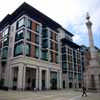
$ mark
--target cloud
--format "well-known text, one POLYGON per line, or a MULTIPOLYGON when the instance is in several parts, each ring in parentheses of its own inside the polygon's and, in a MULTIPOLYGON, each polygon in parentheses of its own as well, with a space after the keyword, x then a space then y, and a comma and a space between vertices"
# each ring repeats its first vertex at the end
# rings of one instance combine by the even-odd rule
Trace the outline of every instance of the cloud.
POLYGON ((73 41, 81 45, 82 41, 81 37, 79 36, 81 35, 75 34, 73 38, 73 41))

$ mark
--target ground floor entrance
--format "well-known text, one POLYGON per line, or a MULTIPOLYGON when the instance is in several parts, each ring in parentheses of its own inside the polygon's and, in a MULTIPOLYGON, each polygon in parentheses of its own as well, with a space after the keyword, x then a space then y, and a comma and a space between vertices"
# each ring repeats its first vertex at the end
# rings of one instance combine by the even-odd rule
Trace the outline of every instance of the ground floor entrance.
POLYGON ((15 89, 26 90, 41 90, 56 89, 61 88, 61 71, 56 71, 58 70, 52 71, 46 68, 41 68, 36 66, 32 68, 33 67, 25 67, 23 64, 17 67, 12 67, 12 72, 11 70, 12 74, 11 76, 12 80, 11 85, 10 85, 12 89, 17 90, 15 89))

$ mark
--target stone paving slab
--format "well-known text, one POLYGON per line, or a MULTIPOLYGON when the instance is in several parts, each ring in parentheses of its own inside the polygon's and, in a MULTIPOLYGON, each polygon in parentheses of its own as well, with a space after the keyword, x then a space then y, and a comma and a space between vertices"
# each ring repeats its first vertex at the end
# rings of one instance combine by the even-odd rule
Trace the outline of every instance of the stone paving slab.
POLYGON ((28 91, 21 92, 19 91, 20 92, 16 91, 0 91, 0 100, 69 100, 69 98, 76 96, 80 94, 79 92, 76 92, 72 90, 58 90, 56 91, 48 91, 34 92, 30 91, 32 92, 28 91))
POLYGON ((88 96, 86 97, 81 97, 82 93, 80 91, 68 90, 61 90, 53 91, 49 90, 51 91, 42 91, 38 92, 26 91, 21 92, 23 91, 0 91, 0 100, 100 100, 100 93, 88 93, 88 96))
POLYGON ((88 93, 88 96, 85 97, 84 95, 83 98, 80 94, 80 96, 76 96, 70 99, 71 100, 100 100, 100 93, 88 93))

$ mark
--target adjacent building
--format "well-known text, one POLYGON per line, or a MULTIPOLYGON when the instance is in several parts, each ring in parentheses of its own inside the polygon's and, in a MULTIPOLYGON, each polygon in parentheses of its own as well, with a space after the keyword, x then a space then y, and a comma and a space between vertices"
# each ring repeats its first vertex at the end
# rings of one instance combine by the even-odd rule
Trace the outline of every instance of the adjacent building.
POLYGON ((82 51, 81 52, 81 47, 78 45, 74 43, 73 42, 71 38, 64 38, 60 41, 62 41, 61 52, 62 50, 62 69, 63 77, 62 75, 63 84, 63 88, 81 88, 81 87, 83 83, 83 74, 84 68, 83 70, 84 66, 84 55, 82 51))
POLYGON ((63 85, 63 87, 76 87, 76 88, 81 86, 82 74, 82 67, 80 61, 81 55, 79 50, 79 46, 72 42, 72 38, 73 34, 70 33, 66 30, 60 25, 31 6, 26 3, 23 3, 19 8, 14 11, 11 15, 7 15, 0 23, 0 86, 8 88, 23 90, 30 89, 36 89, 40 90, 49 89, 61 89, 63 85), (67 82, 68 84, 70 86, 67 86, 67 82), (65 79, 62 78, 64 77, 65 79))

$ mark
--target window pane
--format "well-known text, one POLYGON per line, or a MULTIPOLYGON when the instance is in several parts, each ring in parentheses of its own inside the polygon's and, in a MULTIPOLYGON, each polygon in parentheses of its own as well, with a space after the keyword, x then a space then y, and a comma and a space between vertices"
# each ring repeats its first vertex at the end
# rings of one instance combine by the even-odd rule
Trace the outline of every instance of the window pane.
POLYGON ((3 38, 6 34, 7 36, 9 32, 9 28, 7 28, 3 33, 3 38))
POLYGON ((25 35, 25 39, 31 41, 31 33, 32 32, 28 31, 27 32, 25 35))
POLYGON ((50 40, 50 49, 53 49, 53 41, 50 40))
POLYGON ((38 58, 39 56, 39 47, 35 46, 35 57, 38 58))
POLYGON ((16 33, 15 41, 17 41, 24 38, 23 35, 23 30, 21 30, 16 33))
POLYGON ((17 22, 17 29, 23 26, 24 24, 24 18, 23 18, 17 22))
POLYGON ((56 54, 56 62, 58 65, 59 61, 59 54, 56 54))
POLYGON ((48 48, 48 39, 43 39, 42 42, 42 47, 44 48, 48 48))
POLYGON ((14 55, 16 56, 19 55, 22 55, 23 51, 23 43, 19 42, 21 43, 17 43, 15 46, 15 50, 14 53, 15 51, 14 55))
POLYGON ((42 36, 42 38, 47 38, 48 36, 48 30, 47 29, 43 29, 42 36))
POLYGON ((53 62, 53 53, 54 52, 50 51, 50 61, 53 62))
POLYGON ((35 35, 35 43, 38 44, 39 44, 39 35, 35 35))
POLYGON ((36 24, 36 32, 38 32, 39 34, 40 30, 40 25, 38 24, 36 24))
POLYGON ((30 56, 30 44, 26 44, 25 47, 25 54, 26 56, 30 56))
POLYGON ((50 37, 50 39, 53 39, 53 32, 51 31, 49 31, 50 37))
POLYGON ((7 36, 5 39, 4 37, 3 46, 8 46, 9 40, 7 36))
POLYGON ((42 50, 42 59, 44 60, 48 60, 48 50, 42 50))
POLYGON ((27 19, 26 22, 26 27, 30 29, 32 28, 32 21, 29 19, 27 19))
POLYGON ((2 59, 6 59, 7 58, 8 48, 6 46, 4 49, 3 47, 2 54, 2 59))

